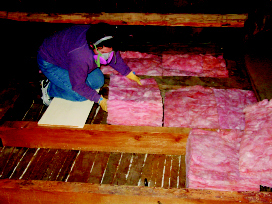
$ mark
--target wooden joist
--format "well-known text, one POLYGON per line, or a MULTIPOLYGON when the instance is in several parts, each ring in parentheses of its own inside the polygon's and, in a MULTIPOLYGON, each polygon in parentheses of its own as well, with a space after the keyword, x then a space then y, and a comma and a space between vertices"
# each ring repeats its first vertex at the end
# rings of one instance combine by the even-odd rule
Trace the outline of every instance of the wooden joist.
POLYGON ((30 180, 16 180, 2 179, 0 182, 0 201, 2 204, 19 203, 78 203, 82 204, 87 203, 109 203, 114 204, 127 203, 125 204, 138 203, 152 204, 159 203, 167 204, 182 203, 205 203, 209 204, 216 203, 272 203, 271 193, 263 192, 233 192, 205 190, 185 189, 168 189, 133 186, 126 186, 104 185, 83 183, 69 182, 46 181, 30 180))
POLYGON ((188 14, 184 13, 175 14, 177 13, 170 14, 148 13, 81 13, 73 13, 69 14, 53 13, 38 13, 16 12, 0 11, 0 19, 6 19, 20 21, 38 22, 59 23, 87 24, 93 24, 101 22, 105 22, 114 25, 143 25, 166 26, 180 26, 203 27, 244 27, 244 23, 248 17, 248 14, 188 14))
POLYGON ((178 128, 156 127, 141 127, 137 126, 133 127, 128 126, 92 125, 87 124, 81 129, 74 128, 74 129, 62 127, 42 127, 37 125, 37 122, 22 122, 19 121, 15 122, 7 122, 2 126, 0 128, 0 137, 2 140, 4 146, 12 146, 34 148, 39 148, 71 149, 78 150, 93 151, 116 152, 139 153, 169 154, 172 155, 185 155, 186 143, 190 128, 178 128))

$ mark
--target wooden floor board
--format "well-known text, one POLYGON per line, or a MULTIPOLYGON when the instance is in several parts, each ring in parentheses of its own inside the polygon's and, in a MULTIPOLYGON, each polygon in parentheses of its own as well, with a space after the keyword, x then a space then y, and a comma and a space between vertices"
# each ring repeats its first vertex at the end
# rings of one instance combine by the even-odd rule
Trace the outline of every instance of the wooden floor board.
POLYGON ((131 159, 133 158, 133 154, 131 153, 123 153, 121 159, 121 160, 116 173, 116 176, 113 183, 115 185, 124 185, 126 183, 130 165, 131 163, 131 159))
POLYGON ((29 109, 27 113, 23 119, 23 121, 38 121, 41 117, 47 108, 47 106, 40 103, 33 103, 29 109))
POLYGON ((163 174, 159 175, 158 168, 160 162, 161 162, 165 163, 164 162, 163 155, 153 155, 153 160, 150 162, 152 162, 151 167, 151 176, 149 180, 149 186, 152 187, 159 187, 161 185, 162 175, 163 174), (160 160, 162 160, 163 158, 163 161, 160 160))
POLYGON ((186 166, 185 159, 185 155, 181 155, 180 157, 180 161, 179 176, 179 181, 178 188, 185 188, 186 186, 185 187, 186 183, 186 166))
POLYGON ((157 165, 155 165, 155 169, 153 170, 155 179, 155 185, 153 186, 158 187, 162 187, 163 181, 163 172, 164 166, 166 155, 158 155, 157 161, 157 165))
POLYGON ((170 188, 177 188, 178 186, 178 182, 179 168, 180 160, 180 156, 176 155, 173 155, 172 158, 171 173, 170 184, 170 188))
POLYGON ((71 150, 67 152, 67 155, 62 167, 61 170, 60 170, 57 178, 56 181, 66 181, 67 177, 68 178, 70 171, 78 153, 78 150, 71 150))
POLYGON ((34 154, 32 159, 31 159, 30 163, 22 177, 23 180, 29 180, 36 176, 36 172, 37 173, 39 172, 39 168, 41 164, 39 162, 43 161, 42 160, 42 157, 46 155, 49 150, 48 148, 40 148, 42 149, 38 149, 38 151, 34 154))
POLYGON ((145 186, 147 182, 148 185, 148 187, 151 181, 152 171, 152 163, 154 156, 153 154, 148 154, 145 160, 145 161, 142 172, 140 182, 140 186, 145 186))
POLYGON ((25 152, 20 160, 18 165, 15 168, 9 178, 12 179, 20 179, 24 173, 27 169, 33 159, 33 157, 38 150, 39 149, 31 148, 27 148, 26 152, 25 152))
POLYGON ((22 91, 22 92, 18 98, 16 100, 13 105, 5 115, 5 120, 14 121, 21 121, 25 117, 33 103, 33 99, 35 96, 30 92, 32 91, 22 91))
POLYGON ((42 180, 42 179, 46 173, 48 168, 49 168, 52 161, 57 150, 53 149, 48 149, 48 151, 42 156, 38 162, 39 164, 36 168, 34 172, 31 174, 29 179, 34 180, 42 180))
POLYGON ((126 185, 138 186, 139 180, 141 176, 143 166, 146 154, 135 154, 134 152, 133 157, 133 159, 129 173, 128 177, 127 178, 126 185))
POLYGON ((98 107, 99 109, 95 118, 93 119, 92 124, 107 124, 107 112, 106 112, 100 107, 98 107))
POLYGON ((14 147, 10 147, 6 146, 6 148, 5 146, 1 152, 0 157, 1 158, 0 163, 0 174, 1 176, 2 172, 7 164, 9 160, 12 155, 12 153, 14 149, 14 147))
POLYGON ((90 172, 94 162, 96 154, 96 152, 82 151, 80 151, 75 161, 74 166, 69 175, 68 182, 87 182, 90 175, 90 172))
POLYGON ((10 177, 16 167, 19 163, 23 156, 27 150, 27 148, 15 147, 14 148, 14 149, 10 158, 6 164, 6 165, 2 171, 1 175, 0 173, 1 179, 8 178, 10 177))
POLYGON ((59 171, 58 166, 58 164, 62 162, 61 158, 59 161, 60 156, 59 158, 59 150, 56 150, 54 155, 53 155, 52 159, 50 163, 45 170, 42 178, 40 179, 43 180, 49 180, 49 181, 53 179, 50 179, 52 175, 53 173, 54 175, 54 171, 59 171))
POLYGON ((107 166, 102 183, 103 184, 113 184, 114 181, 116 176, 117 171, 120 161, 122 154, 123 153, 116 152, 112 152, 110 155, 107 166))
POLYGON ((110 155, 110 153, 106 152, 97 152, 95 159, 95 162, 93 163, 89 178, 88 179, 88 183, 96 183, 100 184, 102 181, 104 173, 106 169, 108 160, 110 155))
POLYGON ((96 103, 94 103, 94 104, 86 121, 86 124, 92 124, 96 116, 98 111, 100 108, 98 104, 96 103))
POLYGON ((71 151, 69 150, 57 150, 56 154, 55 154, 51 163, 43 177, 42 180, 56 181, 60 173, 68 154, 71 151))
POLYGON ((170 184, 171 172, 172 156, 170 155, 166 155, 164 167, 164 175, 163 184, 163 188, 170 188, 170 184))

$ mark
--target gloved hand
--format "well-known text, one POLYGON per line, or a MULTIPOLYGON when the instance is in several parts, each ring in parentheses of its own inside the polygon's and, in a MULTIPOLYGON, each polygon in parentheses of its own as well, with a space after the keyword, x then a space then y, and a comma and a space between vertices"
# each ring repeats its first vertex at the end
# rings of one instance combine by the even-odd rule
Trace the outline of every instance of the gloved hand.
POLYGON ((135 74, 132 70, 126 77, 131 80, 135 81, 140 85, 142 85, 140 81, 140 78, 137 76, 135 74))
POLYGON ((101 96, 98 102, 98 103, 104 111, 108 112, 107 109, 107 99, 106 99, 102 96, 101 96))

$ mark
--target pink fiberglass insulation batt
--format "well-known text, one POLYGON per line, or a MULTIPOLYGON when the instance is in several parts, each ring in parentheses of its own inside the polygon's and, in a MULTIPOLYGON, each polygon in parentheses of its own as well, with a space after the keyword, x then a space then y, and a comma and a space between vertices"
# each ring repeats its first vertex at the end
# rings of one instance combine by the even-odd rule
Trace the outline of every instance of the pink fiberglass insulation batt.
MULTIPOLYGON (((126 64, 130 67, 130 69, 136 73, 136 75, 158 76, 162 76, 162 69, 161 56, 145 53, 130 51, 122 51, 124 52, 120 52, 121 56, 124 60, 126 64)), ((106 66, 102 65, 101 70, 103 74, 120 74, 110 66, 106 66)))
POLYGON ((202 54, 196 55, 183 54, 177 55, 163 54, 162 56, 163 76, 189 76, 210 77, 214 77, 223 78, 228 77, 228 71, 226 67, 226 63, 222 55, 221 55, 217 57, 210 55, 200 55, 202 54))
MULTIPOLYGON (((162 68, 160 60, 152 58, 147 58, 133 59, 127 58, 129 59, 124 59, 124 60, 131 70, 135 72, 136 75, 159 76, 162 76, 162 68)), ((102 65, 101 68, 100 68, 103 74, 120 74, 110 66, 109 65, 107 66, 102 65)))
POLYGON ((161 93, 159 91, 159 88, 157 83, 154 78, 149 78, 142 80, 141 81, 142 86, 138 85, 136 82, 129 79, 120 75, 111 75, 110 77, 110 81, 109 86, 110 88, 114 87, 121 88, 133 88, 137 89, 146 88, 157 90, 157 93, 161 93))
POLYGON ((179 127, 202 128, 219 128, 217 108, 215 96, 211 88, 206 88, 196 85, 198 86, 193 86, 169 91, 165 93, 164 110, 164 127, 179 127))
MULTIPOLYGON (((136 75, 156 76, 162 76, 162 68, 160 60, 151 58, 141 58, 139 59, 124 59, 124 60, 131 70, 135 72, 136 75)), ((119 73, 110 66, 108 64, 107 66, 103 65, 100 68, 103 74, 113 74, 118 75, 119 73)))
POLYGON ((185 71, 193 73, 202 73, 203 67, 203 60, 201 55, 197 55, 181 54, 177 55, 163 54, 162 57, 162 65, 164 69, 176 70, 185 71))
POLYGON ((203 55, 203 72, 198 76, 203 77, 216 77, 223 78, 228 77, 228 71, 226 67, 226 62, 223 57, 222 55, 221 55, 217 57, 207 54, 208 55, 203 55))
POLYGON ((217 57, 207 54, 208 55, 203 55, 203 70, 205 70, 209 71, 213 70, 217 68, 222 69, 226 69, 226 62, 223 57, 222 55, 221 55, 217 57))
POLYGON ((162 100, 160 93, 159 87, 154 79, 141 79, 142 87, 135 82, 130 80, 125 77, 116 75, 111 75, 110 78, 109 92, 108 107, 108 114, 107 123, 114 125, 143 126, 162 126, 163 111, 162 100))
POLYGON ((161 60, 160 60, 156 58, 141 58, 139 59, 126 59, 124 60, 126 63, 130 68, 130 69, 136 73, 136 75, 140 75, 155 76, 162 76, 162 71, 161 60))
POLYGON ((214 91, 216 99, 219 118, 219 122, 221 130, 222 129, 237 129, 244 130, 245 126, 245 115, 243 111, 243 110, 246 106, 257 102, 257 100, 253 92, 252 91, 236 89, 214 89, 214 91))
POLYGON ((132 59, 147 58, 153 58, 160 59, 162 58, 157 55, 146 53, 144 53, 136 51, 121 51, 120 54, 123 59, 132 59))
MULTIPOLYGON (((124 60, 131 69, 131 70, 136 72, 137 75, 158 76, 187 76, 210 77, 216 77, 220 78, 224 77, 228 77, 228 71, 226 68, 226 62, 222 55, 216 57, 208 54, 204 55, 200 54, 163 54, 162 56, 151 54, 134 51, 124 51, 120 53, 124 60)), ((105 74, 117 74, 119 73, 109 66, 101 66, 101 71, 105 74)))
POLYGON ((182 88, 166 92, 164 104, 164 126, 169 127, 180 127, 203 128, 237 129, 244 130, 245 126, 245 115, 243 110, 246 106, 258 102, 252 91, 233 89, 221 89, 205 88, 201 86, 194 86, 192 87, 182 88))
POLYGON ((242 178, 239 173, 239 149, 242 131, 238 130, 227 131, 223 130, 217 132, 213 131, 208 131, 197 129, 193 129, 190 133, 187 141, 186 152, 186 186, 187 188, 200 189, 207 189, 227 191, 259 191, 259 179, 252 179, 242 178))
POLYGON ((240 168, 240 174, 246 177, 260 178, 261 180, 260 186, 261 185, 272 187, 272 124, 272 100, 268 101, 267 99, 249 106, 244 109, 245 113, 245 118, 246 122, 245 133, 241 140, 240 155, 240 162, 239 160, 240 168))

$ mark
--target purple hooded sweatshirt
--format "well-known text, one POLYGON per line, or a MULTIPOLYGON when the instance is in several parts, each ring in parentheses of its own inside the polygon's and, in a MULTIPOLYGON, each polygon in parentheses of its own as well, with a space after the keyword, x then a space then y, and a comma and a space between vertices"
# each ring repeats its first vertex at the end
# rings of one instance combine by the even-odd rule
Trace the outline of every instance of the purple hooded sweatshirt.
MULTIPOLYGON (((50 63, 58 66, 64 69, 68 70, 71 84, 73 90, 85 98, 93 101, 98 102, 100 95, 86 84, 86 79, 89 73, 98 67, 97 66, 94 60, 94 52, 90 49, 86 39, 86 33, 89 28, 91 29, 91 25, 76 25, 62 31, 58 32, 52 36, 44 40, 43 44, 39 48, 38 52, 42 58, 46 61, 50 63)), ((112 60, 109 65, 121 74, 125 76, 129 74, 131 71, 129 67, 125 63, 121 57, 119 52, 117 52, 115 57, 112 60)))

